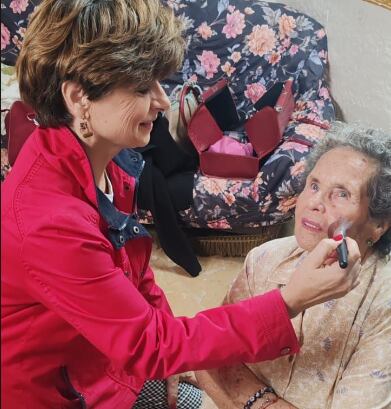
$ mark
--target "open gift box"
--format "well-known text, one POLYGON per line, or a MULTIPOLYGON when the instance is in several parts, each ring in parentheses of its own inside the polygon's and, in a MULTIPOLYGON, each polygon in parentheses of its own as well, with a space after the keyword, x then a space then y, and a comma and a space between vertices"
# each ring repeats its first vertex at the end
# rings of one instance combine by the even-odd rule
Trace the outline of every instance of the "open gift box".
POLYGON ((192 116, 188 125, 188 135, 199 155, 201 172, 206 175, 227 178, 250 179, 255 178, 259 171, 259 163, 261 159, 270 153, 281 143, 284 130, 291 116, 294 106, 294 100, 292 92, 292 79, 283 83, 279 82, 273 85, 253 106, 258 110, 254 115, 244 121, 240 119, 231 93, 226 80, 220 81, 203 93, 202 101, 192 116), (223 138, 224 132, 236 129, 243 126, 248 138, 254 149, 255 156, 245 156, 209 151, 210 146, 223 138))

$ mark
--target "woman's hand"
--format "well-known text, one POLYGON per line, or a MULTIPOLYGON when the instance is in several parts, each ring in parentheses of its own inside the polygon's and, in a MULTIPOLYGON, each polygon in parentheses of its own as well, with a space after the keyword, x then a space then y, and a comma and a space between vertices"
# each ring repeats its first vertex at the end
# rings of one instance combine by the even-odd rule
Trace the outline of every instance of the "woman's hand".
POLYGON ((360 270, 361 255, 356 241, 350 238, 346 238, 349 254, 349 263, 346 269, 340 269, 336 255, 336 248, 343 240, 337 241, 330 239, 324 239, 314 248, 297 268, 294 272, 289 283, 281 291, 282 296, 287 306, 290 317, 292 318, 305 309, 317 304, 333 299, 342 297, 359 284, 358 277, 360 270))
POLYGON ((169 409, 176 409, 178 396, 179 381, 184 381, 189 383, 199 388, 194 372, 190 371, 186 372, 180 374, 171 376, 166 379, 167 395, 167 400, 169 409))
POLYGON ((176 409, 177 407, 178 389, 179 379, 179 375, 172 375, 166 379, 167 391, 167 401, 169 409, 176 409))

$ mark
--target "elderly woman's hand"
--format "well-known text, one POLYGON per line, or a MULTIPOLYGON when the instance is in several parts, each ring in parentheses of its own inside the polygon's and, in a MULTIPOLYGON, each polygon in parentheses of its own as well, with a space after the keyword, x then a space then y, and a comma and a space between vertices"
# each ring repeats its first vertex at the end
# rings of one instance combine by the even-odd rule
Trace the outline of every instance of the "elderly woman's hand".
POLYGON ((282 296, 287 306, 290 317, 292 318, 305 309, 317 304, 336 298, 342 297, 359 284, 358 277, 360 270, 361 255, 356 241, 350 238, 346 238, 349 254, 349 263, 347 269, 340 269, 336 255, 336 248, 343 241, 336 241, 332 239, 323 239, 308 255, 296 269, 293 274, 289 283, 281 291, 282 296))

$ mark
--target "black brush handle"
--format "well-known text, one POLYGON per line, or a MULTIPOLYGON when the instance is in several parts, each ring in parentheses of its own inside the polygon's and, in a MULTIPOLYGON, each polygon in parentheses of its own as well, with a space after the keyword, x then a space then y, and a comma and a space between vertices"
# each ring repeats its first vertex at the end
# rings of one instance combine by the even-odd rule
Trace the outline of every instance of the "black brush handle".
POLYGON ((344 238, 341 244, 337 247, 337 251, 339 263, 339 266, 343 269, 347 268, 348 264, 348 250, 345 238, 344 238))

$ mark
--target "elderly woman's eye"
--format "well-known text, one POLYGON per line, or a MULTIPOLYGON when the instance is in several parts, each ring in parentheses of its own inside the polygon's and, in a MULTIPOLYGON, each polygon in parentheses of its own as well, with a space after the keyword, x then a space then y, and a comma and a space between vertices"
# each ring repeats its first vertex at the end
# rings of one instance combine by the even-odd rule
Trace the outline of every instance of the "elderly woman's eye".
POLYGON ((349 197, 348 192, 344 191, 345 190, 341 190, 337 192, 337 196, 341 198, 347 198, 349 197))
POLYGON ((313 191, 318 191, 319 189, 318 184, 314 182, 313 181, 310 185, 310 189, 313 191))

